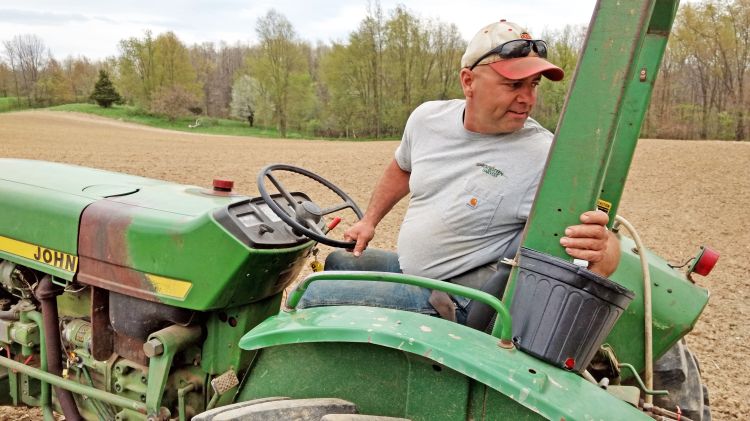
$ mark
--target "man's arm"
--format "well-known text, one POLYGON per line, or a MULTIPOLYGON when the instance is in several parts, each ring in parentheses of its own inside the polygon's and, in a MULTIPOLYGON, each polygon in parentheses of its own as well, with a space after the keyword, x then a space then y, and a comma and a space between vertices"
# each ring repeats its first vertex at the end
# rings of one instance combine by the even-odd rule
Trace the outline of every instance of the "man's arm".
POLYGON ((409 193, 409 183, 410 173, 401 169, 394 158, 388 165, 375 187, 366 211, 362 219, 355 224, 343 234, 346 241, 357 241, 353 251, 355 256, 360 256, 375 235, 375 228, 382 219, 393 207, 400 200, 409 193))
POLYGON ((620 259, 620 244, 616 236, 606 229, 609 218, 606 213, 599 211, 590 211, 582 214, 580 218, 582 224, 568 227, 565 232, 565 237, 560 238, 560 244, 566 248, 566 252, 572 257, 589 261, 589 270, 605 276, 611 275, 616 269, 620 259))

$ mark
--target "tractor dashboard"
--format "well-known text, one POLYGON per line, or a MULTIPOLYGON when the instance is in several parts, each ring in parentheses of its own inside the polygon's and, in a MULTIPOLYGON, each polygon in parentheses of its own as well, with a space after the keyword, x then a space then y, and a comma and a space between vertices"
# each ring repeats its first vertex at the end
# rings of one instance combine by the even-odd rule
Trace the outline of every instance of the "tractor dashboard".
MULTIPOLYGON (((262 198, 258 197, 236 202, 215 211, 213 215, 218 223, 244 244, 251 248, 262 249, 294 247, 311 240, 296 233, 272 211, 262 198)), ((293 192, 292 197, 301 201, 310 201, 309 197, 299 192, 293 192)), ((272 195, 273 199, 283 208, 287 206, 280 195, 272 195)))

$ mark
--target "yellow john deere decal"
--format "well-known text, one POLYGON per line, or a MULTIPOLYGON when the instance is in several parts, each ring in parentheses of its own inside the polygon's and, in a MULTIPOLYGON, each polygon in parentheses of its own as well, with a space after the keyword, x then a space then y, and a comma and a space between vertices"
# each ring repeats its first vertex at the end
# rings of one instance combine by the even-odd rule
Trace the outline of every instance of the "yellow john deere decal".
POLYGON ((612 203, 609 202, 598 198, 597 203, 597 209, 609 214, 610 211, 612 207, 612 203))
POLYGON ((184 299, 192 286, 192 283, 184 281, 163 277, 151 274, 147 274, 147 277, 152 284, 156 293, 167 296, 179 299, 184 299))
POLYGON ((0 236, 0 250, 58 268, 68 272, 75 273, 77 269, 78 258, 76 255, 72 255, 55 250, 5 237, 0 236))

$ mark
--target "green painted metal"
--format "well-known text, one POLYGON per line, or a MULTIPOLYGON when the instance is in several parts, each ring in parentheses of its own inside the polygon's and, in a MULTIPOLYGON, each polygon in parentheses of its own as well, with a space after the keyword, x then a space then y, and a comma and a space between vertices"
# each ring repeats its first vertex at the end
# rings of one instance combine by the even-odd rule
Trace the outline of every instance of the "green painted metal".
MULTIPOLYGON (((327 375, 319 374, 317 367, 335 364, 339 373, 351 373, 355 365, 369 366, 368 355, 383 347, 392 349, 396 359, 403 359, 405 353, 422 357, 481 383, 515 400, 530 411, 551 419, 579 419, 585 414, 593 419, 624 420, 646 419, 643 414, 572 373, 558 369, 515 349, 504 349, 498 346, 498 340, 490 335, 438 318, 397 310, 366 307, 338 306, 312 308, 281 313, 265 321, 244 336, 240 342, 242 349, 254 350, 263 349, 257 361, 262 361, 266 352, 276 352, 275 347, 292 350, 299 344, 317 343, 303 347, 307 356, 311 348, 320 347, 326 350, 304 358, 306 370, 315 370, 315 375, 301 376, 300 364, 289 364, 262 371, 254 363, 250 374, 240 395, 241 399, 258 396, 273 389, 273 384, 282 384, 286 387, 297 382, 314 397, 316 388, 335 387, 344 375, 331 372, 327 375), (336 348, 343 349, 339 354, 353 355, 351 366, 343 367, 340 356, 327 353, 336 348), (585 400, 571 400, 570 396, 586 396, 585 400), (369 344, 365 346, 354 346, 345 343, 369 344)), ((397 375, 389 371, 380 373, 381 380, 367 377, 365 393, 373 383, 397 375)), ((423 396, 398 399, 393 405, 401 405, 403 400, 415 399, 415 406, 423 396)))
MULTIPOLYGON (((127 262, 110 262, 114 265, 124 265, 137 271, 169 278, 170 282, 189 283, 189 288, 183 297, 170 295, 159 288, 144 285, 140 292, 167 304, 203 311, 240 305, 259 300, 279 291, 280 274, 284 274, 289 282, 299 273, 312 243, 307 243, 291 248, 270 250, 250 249, 229 233, 213 219, 214 201, 207 201, 203 213, 196 216, 180 215, 167 211, 122 203, 126 198, 120 198, 116 209, 131 221, 118 236, 124 236, 127 244, 127 262)), ((131 293, 117 280, 102 280, 105 288, 127 294, 131 293)), ((126 200, 133 202, 147 199, 138 196, 146 193, 145 189, 126 200)), ((184 197, 192 197, 192 193, 184 193, 171 195, 172 200, 179 201, 184 197)), ((111 238, 114 243, 121 238, 111 238)))
MULTIPOLYGON (((104 384, 111 385, 112 390, 119 395, 143 402, 146 402, 148 390, 148 373, 132 367, 132 362, 122 359, 116 362, 113 367, 113 374, 108 370, 104 370, 105 378, 107 373, 110 373, 111 381, 104 384)), ((84 362, 90 365, 90 358, 84 362)))
POLYGON ((83 289, 79 286, 73 288, 79 292, 73 293, 68 293, 57 296, 57 304, 61 316, 72 318, 86 318, 90 316, 91 289, 87 287, 83 289))
MULTIPOLYGON (((649 264, 652 288, 653 350, 655 359, 662 355, 686 334, 691 331, 708 302, 709 291, 689 281, 683 273, 670 267, 667 261, 647 249, 646 254, 649 264)), ((618 321, 606 340, 614 349, 619 360, 631 364, 640 372, 645 366, 644 351, 644 326, 643 279, 639 257, 634 251, 634 241, 624 236, 620 236, 622 255, 621 261, 616 272, 611 275, 611 279, 635 292, 635 297, 618 321)), ((628 378, 630 373, 623 373, 628 378)))
POLYGON ((163 352, 149 358, 148 383, 147 382, 146 405, 149 416, 155 416, 159 414, 164 391, 175 356, 182 351, 188 346, 193 344, 201 337, 201 330, 200 326, 194 326, 186 327, 173 325, 149 335, 148 340, 156 340, 160 342, 163 347, 163 352))
POLYGON ((206 372, 213 375, 219 375, 231 369, 240 372, 247 368, 254 354, 246 352, 239 347, 239 341, 244 334, 267 318, 277 313, 281 303, 282 294, 277 294, 264 300, 249 305, 234 307, 211 313, 205 325, 207 336, 202 346, 201 368, 206 372))
MULTIPOLYGON (((248 198, 243 196, 214 196, 203 194, 201 188, 77 166, 29 160, 0 159, 0 245, 18 242, 45 247, 74 256, 78 255, 79 222, 82 212, 93 203, 105 201, 117 216, 129 221, 123 231, 112 230, 106 244, 125 244, 126 250, 117 250, 125 256, 120 260, 107 262, 115 269, 127 268, 143 279, 142 294, 167 304, 203 311, 241 305, 262 299, 278 292, 280 273, 291 282, 301 269, 313 242, 285 249, 264 250, 248 248, 216 222, 213 217, 213 210, 248 198), (147 274, 167 278, 166 283, 187 285, 185 295, 170 294, 158 285, 149 283, 147 274), (119 191, 130 193, 119 196, 101 197, 119 191)), ((72 280, 75 273, 25 257, 16 255, 0 247, 0 259, 7 259, 67 280, 72 280)), ((101 279, 102 287, 129 295, 133 293, 132 288, 115 279, 101 279)))
MULTIPOLYGON (((36 161, 0 159, 0 235, 7 239, 47 248, 72 255, 76 255, 80 214, 93 200, 82 195, 49 187, 44 187, 46 183, 59 183, 65 176, 61 173, 59 179, 56 173, 47 171, 51 169, 36 161), (43 179, 43 184, 36 184, 43 179), (48 174, 56 174, 53 178, 48 174)), ((75 272, 34 260, 31 255, 25 257, 0 249, 0 259, 5 259, 69 280, 73 278, 75 272)), ((66 166, 52 163, 53 169, 61 169, 66 166)))
POLYGON ((67 380, 55 375, 10 359, 0 356, 0 365, 10 369, 48 383, 53 386, 60 387, 78 394, 88 396, 93 399, 97 399, 119 407, 128 408, 142 413, 146 413, 146 405, 114 394, 96 389, 73 381, 67 380))
POLYGON ((635 368, 631 364, 623 363, 618 364, 618 368, 628 368, 631 373, 639 386, 642 392, 648 395, 660 396, 664 396, 669 395, 669 390, 653 390, 646 387, 635 368))
POLYGON ((184 417, 189 419, 195 414, 205 410, 206 401, 208 392, 211 388, 208 374, 203 371, 200 367, 195 365, 200 357, 200 348, 195 347, 191 347, 182 353, 183 362, 178 362, 173 365, 173 369, 169 376, 169 380, 165 389, 165 397, 161 405, 170 409, 172 420, 176 417, 184 417), (193 365, 185 365, 183 361, 193 361, 193 365))
POLYGON ((286 396, 293 398, 336 397, 355 403, 360 414, 401 417, 413 420, 465 420, 469 401, 469 380, 463 375, 423 357, 386 348, 363 344, 319 343, 302 343, 298 345, 279 346, 262 350, 238 398, 239 402, 263 397, 286 396))
MULTIPOLYGON (((608 1, 598 2, 592 18, 586 42, 563 110, 547 164, 527 226, 523 241, 524 246, 564 260, 571 260, 559 242, 567 226, 579 224, 579 215, 586 211, 596 209, 599 198, 611 202, 616 211, 651 92, 678 0, 636 0, 608 1), (641 69, 645 69, 645 80, 641 81, 641 69)), ((511 304, 518 270, 514 268, 506 289, 504 301, 511 304)))
POLYGON ((326 280, 370 281, 400 283, 417 286, 434 290, 439 290, 451 294, 466 297, 486 304, 494 309, 497 313, 498 319, 493 328, 492 335, 500 339, 504 347, 512 347, 512 327, 511 316, 504 304, 494 296, 476 289, 428 278, 402 274, 382 272, 361 272, 327 271, 310 274, 290 295, 287 304, 289 308, 294 309, 311 283, 315 281, 326 280))
POLYGON ((534 206, 529 219, 523 245, 528 248, 570 261, 571 259, 559 243, 566 227, 580 223, 579 215, 596 207, 621 114, 622 103, 629 83, 636 72, 637 61, 655 1, 633 0, 599 1, 592 18, 586 43, 575 73, 573 83, 563 110, 534 206))
POLYGON ((31 348, 41 343, 41 332, 40 325, 32 321, 26 322, 20 321, 12 324, 10 332, 12 340, 26 348, 31 348))
MULTIPOLYGON (((39 353, 39 369, 45 372, 47 371, 47 365, 46 348, 42 314, 37 311, 28 311, 26 312, 22 312, 20 316, 21 321, 27 319, 37 324, 39 332, 39 349, 43 351, 39 353)), ((51 401, 51 392, 50 385, 46 382, 42 380, 40 386, 41 390, 40 391, 39 404, 42 410, 43 416, 45 421, 51 421, 55 420, 52 410, 51 401)))
MULTIPOLYGON (((601 193, 601 199, 611 203, 610 215, 616 215, 629 169, 631 164, 635 147, 639 137, 644 117, 648 107, 654 85, 661 63, 678 5, 677 1, 663 1, 656 2, 650 23, 637 62, 636 70, 627 88, 622 106, 622 111, 611 155, 601 193)), ((611 217, 609 227, 614 223, 614 217, 611 217)))
MULTIPOLYGON (((89 403, 93 408, 100 421, 111 419, 115 417, 113 409, 105 403, 94 400, 90 400, 89 403)), ((81 372, 83 373, 87 383, 91 387, 96 387, 92 377, 86 365, 81 366, 81 372)))
POLYGON ((16 372, 3 367, 3 369, 7 372, 8 378, 10 397, 13 406, 18 406, 20 402, 19 391, 19 386, 18 388, 20 374, 16 372))
POLYGON ((186 394, 192 391, 196 388, 195 384, 191 383, 186 386, 182 388, 178 389, 177 393, 178 397, 178 409, 179 421, 187 421, 186 410, 185 398, 186 394))
POLYGON ((137 270, 181 281, 186 281, 192 284, 184 300, 153 292, 160 301, 170 305, 204 311, 212 309, 237 306, 259 300, 279 291, 277 286, 280 274, 286 274, 290 281, 298 274, 304 264, 304 259, 312 246, 311 242, 293 248, 268 250, 248 248, 214 221, 210 211, 195 218, 176 218, 171 214, 160 211, 140 209, 136 213, 126 232, 131 266, 137 270))
MULTIPOLYGON (((467 417, 467 419, 483 420, 513 420, 524 421, 539 420, 546 419, 543 416, 527 409, 515 401, 516 397, 510 397, 484 385, 476 382, 472 382, 471 396, 472 398, 470 410, 471 418, 467 417)), ((522 399, 519 395, 518 399, 522 399)))

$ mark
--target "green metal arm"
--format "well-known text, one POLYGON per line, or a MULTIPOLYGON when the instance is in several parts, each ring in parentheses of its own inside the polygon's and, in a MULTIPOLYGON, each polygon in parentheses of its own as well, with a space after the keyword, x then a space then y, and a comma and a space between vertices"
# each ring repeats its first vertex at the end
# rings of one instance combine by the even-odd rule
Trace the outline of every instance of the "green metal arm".
POLYGON ((618 366, 620 368, 627 368, 633 373, 634 377, 640 388, 642 392, 648 395, 665 396, 669 394, 668 390, 656 390, 648 389, 639 375, 638 372, 633 365, 625 363, 619 363, 618 366))
POLYGON ((2 356, 0 356, 0 366, 22 373, 51 385, 65 389, 77 394, 82 395, 120 407, 133 410, 145 414, 147 404, 137 401, 75 382, 24 364, 2 356))
POLYGON ((512 344, 512 327, 510 314, 504 303, 492 295, 475 289, 459 285, 417 276, 385 272, 324 271, 310 275, 289 295, 287 306, 294 310, 310 284, 315 281, 325 280, 374 281, 407 284, 445 292, 449 294, 457 295, 481 302, 493 308, 497 313, 499 323, 495 323, 491 335, 499 338, 504 345, 512 344))

